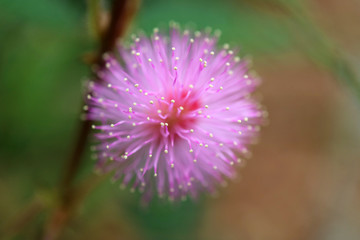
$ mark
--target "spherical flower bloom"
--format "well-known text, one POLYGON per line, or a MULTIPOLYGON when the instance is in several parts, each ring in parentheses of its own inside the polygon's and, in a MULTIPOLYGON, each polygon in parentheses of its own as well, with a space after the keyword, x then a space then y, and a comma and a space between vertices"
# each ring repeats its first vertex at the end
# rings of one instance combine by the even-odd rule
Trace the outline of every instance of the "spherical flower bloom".
POLYGON ((156 191, 159 196, 168 196, 172 201, 189 196, 195 197, 203 190, 214 191, 217 184, 235 175, 235 166, 248 151, 248 146, 257 134, 264 115, 260 105, 250 97, 260 82, 248 73, 247 63, 236 56, 236 51, 230 50, 227 43, 221 49, 216 47, 218 36, 217 32, 211 35, 208 31, 192 33, 188 30, 182 31, 176 25, 171 27, 169 37, 155 29, 151 39, 143 35, 134 38, 134 43, 128 48, 121 47, 115 54, 105 54, 105 67, 97 72, 100 81, 91 82, 88 98, 88 118, 97 122, 93 128, 98 130, 96 136, 99 141, 95 148, 98 153, 98 168, 104 171, 114 171, 116 180, 122 181, 122 186, 132 185, 131 189, 143 191, 148 200, 156 191))

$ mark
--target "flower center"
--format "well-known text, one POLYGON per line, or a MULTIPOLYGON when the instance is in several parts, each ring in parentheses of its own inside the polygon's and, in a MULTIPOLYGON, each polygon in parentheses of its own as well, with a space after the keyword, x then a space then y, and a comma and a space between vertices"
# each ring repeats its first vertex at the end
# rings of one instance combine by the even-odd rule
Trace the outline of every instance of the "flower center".
POLYGON ((199 98, 194 96, 194 95, 191 91, 183 90, 182 91, 168 94, 164 97, 160 98, 156 106, 156 112, 152 114, 152 118, 160 122, 159 128, 157 129, 161 134, 162 136, 166 137, 170 135, 175 138, 180 134, 190 130, 196 122, 197 118, 197 109, 199 109, 201 105, 200 106, 199 98))

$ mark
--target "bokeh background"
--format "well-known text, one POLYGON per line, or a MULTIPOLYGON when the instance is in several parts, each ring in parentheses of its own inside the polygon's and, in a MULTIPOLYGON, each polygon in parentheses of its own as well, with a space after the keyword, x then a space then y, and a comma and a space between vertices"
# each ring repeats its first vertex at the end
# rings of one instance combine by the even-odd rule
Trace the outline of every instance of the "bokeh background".
MULTIPOLYGON (((155 27, 175 19, 182 24, 193 23, 200 29, 209 26, 222 30, 221 42, 240 47, 242 56, 251 56, 254 68, 264 81, 257 94, 270 113, 268 126, 263 129, 260 141, 253 149, 253 155, 239 171, 239 178, 220 190, 217 197, 204 196, 196 202, 189 201, 173 204, 154 200, 147 209, 139 206, 139 195, 119 190, 119 186, 106 179, 94 188, 77 210, 62 234, 61 239, 88 240, 102 239, 247 240, 347 240, 360 239, 360 77, 360 2, 356 0, 218 0, 143 0, 129 32, 139 28, 149 32, 155 27)), ((78 129, 82 97, 82 83, 91 75, 89 66, 84 63, 84 56, 98 47, 89 28, 86 0, 0 0, 0 239, 39 239, 45 223, 56 203, 56 195, 67 157, 72 151, 78 129)), ((87 150, 77 179, 82 179, 93 175, 93 163, 87 150)))

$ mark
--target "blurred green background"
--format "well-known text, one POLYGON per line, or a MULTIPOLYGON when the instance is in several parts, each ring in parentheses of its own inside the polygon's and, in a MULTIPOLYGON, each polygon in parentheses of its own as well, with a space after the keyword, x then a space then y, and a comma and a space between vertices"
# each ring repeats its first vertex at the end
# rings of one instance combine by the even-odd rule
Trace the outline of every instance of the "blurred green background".
MULTIPOLYGON (((171 204, 156 200, 147 208, 139 207, 139 195, 119 190, 118 185, 106 180, 97 186, 80 207, 62 234, 62 239, 197 239, 202 240, 277 239, 360 239, 360 184, 359 161, 360 123, 359 96, 360 31, 356 25, 360 20, 360 3, 355 0, 338 1, 334 0, 182 0, 143 0, 129 33, 139 28, 149 32, 155 27, 165 25, 171 20, 184 24, 192 23, 199 29, 209 26, 222 30, 221 42, 241 47, 241 54, 253 58, 253 67, 264 80, 258 96, 269 110, 271 123, 263 130, 261 143, 254 148, 254 156, 240 172, 239 181, 230 182, 227 188, 221 190, 218 198, 202 197, 199 201, 171 204)), ((44 225, 56 203, 55 196, 66 160, 76 139, 84 80, 92 74, 83 60, 85 54, 96 50, 97 42, 89 32, 86 1, 56 0, 0 0, 0 238, 9 239, 39 239, 44 225), (35 205, 33 217, 18 223, 18 217, 29 212, 35 205)), ((93 175, 93 163, 87 150, 78 179, 93 175)))

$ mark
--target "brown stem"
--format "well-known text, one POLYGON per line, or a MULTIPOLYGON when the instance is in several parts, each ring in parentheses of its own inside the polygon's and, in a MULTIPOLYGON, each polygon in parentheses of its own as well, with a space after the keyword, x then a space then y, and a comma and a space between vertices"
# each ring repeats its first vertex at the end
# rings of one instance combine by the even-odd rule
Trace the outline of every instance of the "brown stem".
MULTIPOLYGON (((80 190, 74 186, 74 181, 80 167, 82 159, 82 155, 84 151, 90 131, 91 121, 83 121, 80 126, 80 130, 75 147, 74 151, 69 159, 60 188, 59 203, 58 207, 50 218, 45 228, 43 236, 43 240, 54 240, 59 238, 61 233, 66 225, 79 202, 84 194, 80 194, 78 190, 80 190)), ((107 29, 101 39, 98 55, 95 61, 95 64, 101 67, 105 64, 104 63, 102 56, 105 53, 114 49, 119 38, 123 37, 124 33, 136 11, 138 6, 138 1, 130 0, 114 0, 113 3, 111 13, 111 18, 107 29)))

